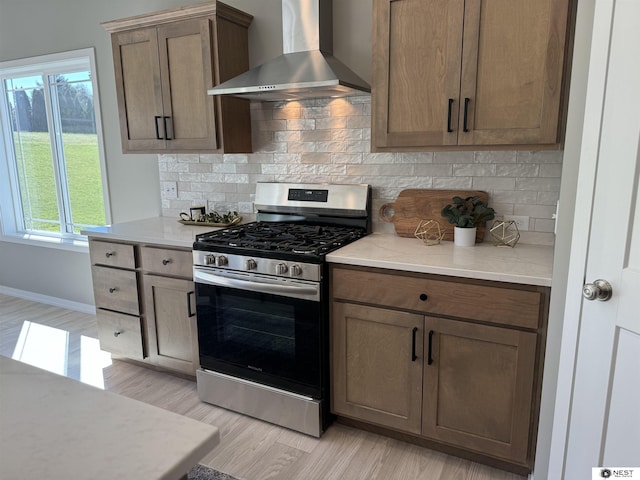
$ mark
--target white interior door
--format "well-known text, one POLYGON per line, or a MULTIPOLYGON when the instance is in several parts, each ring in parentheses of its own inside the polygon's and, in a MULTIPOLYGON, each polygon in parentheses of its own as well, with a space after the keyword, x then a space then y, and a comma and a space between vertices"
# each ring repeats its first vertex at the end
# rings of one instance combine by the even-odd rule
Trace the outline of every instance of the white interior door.
MULTIPOLYGON (((600 94, 587 99, 588 110, 602 114, 597 120, 585 118, 585 133, 589 124, 600 124, 599 142, 594 150, 597 157, 597 167, 588 254, 585 271, 585 284, 600 278, 609 281, 613 288, 613 295, 610 301, 583 301, 563 476, 566 480, 591 478, 591 467, 640 467, 640 309, 637 305, 640 294, 640 200, 638 193, 640 170, 640 27, 640 0, 597 0, 592 49, 602 48, 602 42, 609 46, 608 54, 591 61, 590 72, 606 70, 606 80, 600 94), (593 106, 600 101, 599 109, 593 106)), ((569 285, 568 296, 581 294, 575 291, 579 285, 569 285)), ((584 234, 574 229, 574 235, 584 234)), ((595 153, 582 150, 585 155, 595 153)))

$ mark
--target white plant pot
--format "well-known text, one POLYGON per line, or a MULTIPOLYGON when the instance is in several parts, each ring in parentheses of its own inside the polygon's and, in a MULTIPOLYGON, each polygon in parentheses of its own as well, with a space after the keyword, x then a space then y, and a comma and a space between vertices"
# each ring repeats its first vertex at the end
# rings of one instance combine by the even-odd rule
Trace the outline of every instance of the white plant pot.
POLYGON ((477 228, 476 227, 468 228, 454 227, 454 244, 457 246, 462 246, 466 247, 475 245, 476 232, 477 228))

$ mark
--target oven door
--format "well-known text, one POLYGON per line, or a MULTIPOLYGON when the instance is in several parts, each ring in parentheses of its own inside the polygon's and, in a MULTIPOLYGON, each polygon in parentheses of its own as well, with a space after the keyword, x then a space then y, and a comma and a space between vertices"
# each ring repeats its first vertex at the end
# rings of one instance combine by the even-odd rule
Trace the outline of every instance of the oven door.
POLYGON ((194 267, 200 360, 201 368, 242 378, 284 390, 316 398, 322 398, 322 366, 326 359, 322 349, 326 347, 326 314, 320 301, 320 283, 273 278, 259 275, 237 274, 222 270, 204 267, 194 267))

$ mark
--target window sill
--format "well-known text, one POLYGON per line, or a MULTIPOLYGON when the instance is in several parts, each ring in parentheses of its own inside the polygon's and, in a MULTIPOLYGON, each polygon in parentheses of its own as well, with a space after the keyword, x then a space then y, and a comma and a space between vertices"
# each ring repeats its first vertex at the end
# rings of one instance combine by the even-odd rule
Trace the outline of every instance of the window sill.
POLYGON ((41 235, 16 233, 18 234, 8 234, 0 235, 0 241, 38 247, 53 248, 62 250, 73 251, 84 253, 88 253, 88 241, 86 237, 78 239, 56 237, 52 237, 41 235))

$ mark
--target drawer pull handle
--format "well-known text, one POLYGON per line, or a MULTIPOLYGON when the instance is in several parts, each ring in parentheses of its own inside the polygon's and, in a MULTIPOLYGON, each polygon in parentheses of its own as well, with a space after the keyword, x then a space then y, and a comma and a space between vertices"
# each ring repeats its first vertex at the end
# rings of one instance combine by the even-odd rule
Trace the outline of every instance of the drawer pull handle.
POLYGON ((447 125, 447 132, 449 133, 453 132, 452 125, 452 108, 454 101, 454 99, 450 98, 448 100, 448 104, 447 125))
POLYGON ((464 101, 464 105, 463 126, 463 132, 469 132, 468 123, 468 112, 470 100, 469 98, 465 98, 464 101))
POLYGON ((414 327, 412 331, 412 354, 411 358, 412 362, 414 362, 418 359, 416 352, 416 340, 418 329, 417 327, 414 327))
POLYGON ((192 296, 195 292, 193 291, 191 291, 187 293, 187 307, 188 317, 192 317, 196 315, 196 313, 192 311, 191 304, 191 294, 192 296))
POLYGON ((119 337, 123 332, 119 330, 117 330, 113 332, 114 337, 119 337))
POLYGON ((163 259, 162 262, 163 265, 165 266, 173 262, 172 261, 171 259, 163 259))
POLYGON ((424 293, 421 293, 419 297, 421 301, 427 301, 428 297, 428 295, 424 293))
POLYGON ((107 258, 111 258, 110 257, 115 255, 115 252, 106 252, 105 255, 107 258))
POLYGON ((116 293, 115 292, 119 289, 116 287, 110 287, 109 290, 108 290, 110 294, 116 293))
POLYGON ((433 336, 435 332, 432 329, 429 333, 428 342, 428 358, 427 362, 430 366, 433 362, 432 352, 433 340, 433 336))

